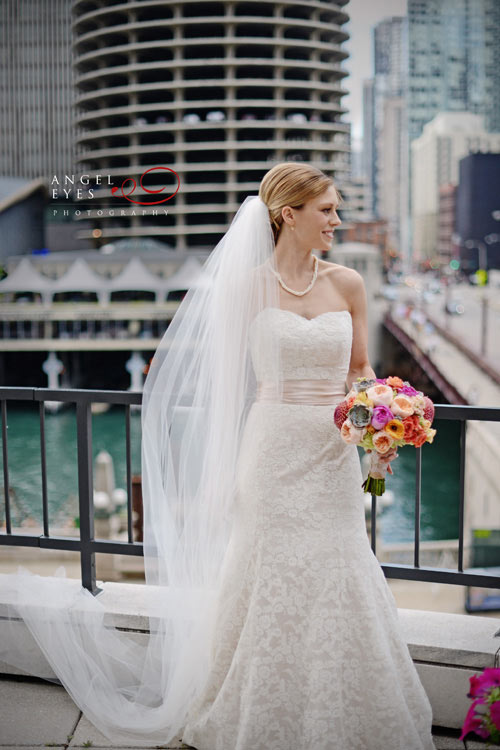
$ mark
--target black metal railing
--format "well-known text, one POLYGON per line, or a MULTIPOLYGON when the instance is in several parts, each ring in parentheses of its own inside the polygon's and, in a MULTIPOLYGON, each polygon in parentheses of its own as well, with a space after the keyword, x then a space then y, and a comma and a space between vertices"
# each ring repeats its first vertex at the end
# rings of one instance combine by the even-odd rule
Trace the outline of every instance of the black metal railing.
MULTIPOLYGON (((143 544, 133 540, 130 414, 131 405, 141 405, 143 394, 136 392, 96 390, 0 387, 0 398, 2 427, 3 479, 5 502, 5 532, 0 532, 0 544, 76 551, 80 553, 82 585, 96 595, 100 590, 96 584, 95 553, 112 553, 143 556, 143 544), (98 402, 125 406, 127 510, 127 542, 94 539, 94 521, 92 452, 91 404, 98 402), (39 401, 40 419, 43 534, 38 536, 12 533, 9 492, 7 421, 7 401, 39 401), (80 528, 80 538, 57 536, 50 536, 48 505, 45 433, 45 401, 67 402, 76 404, 78 489, 80 528)), ((466 438, 466 423, 471 420, 500 421, 500 408, 437 404, 435 408, 435 419, 459 420, 460 426, 459 536, 457 570, 442 568, 424 567, 420 566, 420 528, 422 457, 421 448, 416 448, 415 532, 413 565, 382 563, 381 567, 388 578, 426 581, 480 587, 500 588, 500 575, 463 571, 466 438)), ((372 495, 371 518, 371 549, 376 553, 376 496, 372 495)))
MULTIPOLYGON (((416 460, 415 519, 414 546, 414 566, 400 564, 380 563, 387 578, 393 578, 482 587, 500 588, 500 575, 463 572, 464 542, 465 472, 466 452, 466 429, 468 421, 500 421, 500 407, 480 407, 465 405, 453 405, 435 404, 435 419, 444 419, 460 421, 460 464, 458 522, 459 520, 458 561, 457 570, 442 568, 420 567, 420 540, 422 461, 422 448, 415 448, 416 460)), ((372 494, 371 519, 371 544, 373 552, 376 553, 376 496, 372 494)))
POLYGON ((143 544, 133 540, 130 410, 132 405, 141 405, 142 394, 137 392, 95 390, 1 387, 0 392, 2 423, 3 472, 6 530, 0 534, 0 544, 76 551, 80 553, 82 585, 94 594, 101 592, 96 583, 95 553, 114 553, 139 556, 143 556, 143 544), (91 404, 97 402, 125 406, 127 515, 127 542, 95 539, 94 534, 91 404), (12 533, 9 490, 7 423, 7 401, 38 401, 40 409, 41 464, 43 533, 39 536, 12 533), (76 405, 78 490, 80 537, 50 536, 49 523, 46 464, 45 401, 68 402, 76 405))

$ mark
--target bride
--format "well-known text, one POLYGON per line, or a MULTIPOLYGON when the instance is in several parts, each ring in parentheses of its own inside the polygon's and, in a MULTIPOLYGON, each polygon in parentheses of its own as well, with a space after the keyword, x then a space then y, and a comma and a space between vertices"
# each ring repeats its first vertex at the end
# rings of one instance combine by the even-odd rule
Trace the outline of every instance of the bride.
MULTIPOLYGON (((432 750, 432 710, 400 629, 396 604, 366 535, 361 469, 356 447, 343 442, 333 420, 334 408, 358 376, 375 377, 367 356, 366 294, 361 276, 352 269, 318 259, 313 251, 330 250, 340 199, 331 178, 308 164, 280 163, 263 176, 258 195, 245 198, 226 233, 204 265, 207 283, 187 293, 152 360, 144 388, 142 419, 142 469, 146 582, 151 595, 147 646, 128 634, 105 626, 105 592, 95 597, 80 587, 75 591, 20 569, 10 588, 10 620, 21 617, 57 676, 91 722, 114 742, 139 745, 164 744, 180 732, 185 744, 203 750, 432 750)), ((13 663, 16 657, 0 648, 0 658, 13 663)))

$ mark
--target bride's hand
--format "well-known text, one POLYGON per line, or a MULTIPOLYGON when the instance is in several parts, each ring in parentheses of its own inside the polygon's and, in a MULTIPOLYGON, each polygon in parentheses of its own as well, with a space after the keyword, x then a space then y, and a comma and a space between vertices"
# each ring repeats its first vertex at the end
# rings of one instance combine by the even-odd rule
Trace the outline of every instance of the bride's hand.
MULTIPOLYGON (((393 474, 392 468, 389 463, 400 455, 397 452, 397 447, 394 447, 388 450, 385 454, 379 454, 378 459, 382 462, 387 463, 387 470, 389 474, 393 474)), ((369 448, 366 452, 370 453, 373 451, 369 448)))
POLYGON ((390 449, 387 453, 383 455, 383 460, 388 463, 387 464, 387 470, 389 474, 393 474, 392 467, 390 466, 390 462, 396 458, 398 457, 397 448, 395 447, 390 449))

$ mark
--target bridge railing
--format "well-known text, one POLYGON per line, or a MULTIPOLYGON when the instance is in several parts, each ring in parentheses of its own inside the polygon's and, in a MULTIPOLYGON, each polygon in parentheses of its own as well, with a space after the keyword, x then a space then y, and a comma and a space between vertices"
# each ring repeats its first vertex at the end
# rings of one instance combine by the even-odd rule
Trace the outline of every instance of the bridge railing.
MULTIPOLYGON (((137 392, 98 390, 0 387, 0 406, 2 429, 3 481, 5 509, 5 531, 0 532, 0 545, 78 551, 80 555, 82 585, 94 594, 100 591, 96 584, 95 553, 104 553, 143 556, 143 545, 133 539, 131 448, 131 407, 142 403, 142 394, 137 392), (124 406, 124 421, 126 456, 127 533, 127 541, 95 539, 94 522, 91 404, 97 402, 124 406), (33 401, 39 403, 40 439, 41 494, 43 534, 37 536, 12 532, 8 455, 7 404, 13 401, 33 401), (45 423, 45 404, 48 400, 76 404, 78 497, 80 522, 79 537, 50 536, 47 481, 45 423)), ((422 464, 421 448, 415 448, 416 467, 414 565, 382 563, 381 567, 388 578, 393 578, 493 588, 500 588, 500 576, 486 573, 467 572, 463 569, 466 441, 467 422, 471 420, 500 421, 500 408, 436 404, 434 418, 457 420, 460 424, 460 462, 458 563, 457 570, 420 566, 420 535, 422 464)), ((371 517, 371 547, 376 554, 376 532, 377 498, 372 494, 371 517)))

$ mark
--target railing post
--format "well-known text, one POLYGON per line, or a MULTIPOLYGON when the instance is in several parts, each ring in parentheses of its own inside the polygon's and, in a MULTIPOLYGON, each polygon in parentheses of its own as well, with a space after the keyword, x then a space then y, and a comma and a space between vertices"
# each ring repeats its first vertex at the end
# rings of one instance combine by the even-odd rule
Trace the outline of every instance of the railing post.
POLYGON ((96 584, 95 553, 92 548, 94 537, 93 475, 92 464, 91 402, 86 400, 78 400, 76 404, 77 422, 78 483, 81 554, 81 563, 82 585, 95 595, 102 591, 96 584))

